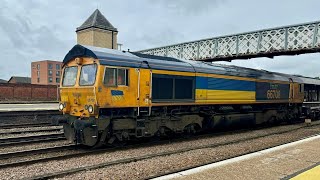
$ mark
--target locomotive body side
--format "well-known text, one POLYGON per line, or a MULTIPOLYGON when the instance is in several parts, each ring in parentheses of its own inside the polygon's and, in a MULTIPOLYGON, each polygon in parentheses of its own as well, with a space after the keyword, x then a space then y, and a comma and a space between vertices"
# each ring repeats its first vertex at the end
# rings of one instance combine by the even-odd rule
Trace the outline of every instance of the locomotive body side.
POLYGON ((202 67, 175 59, 162 59, 158 56, 154 59, 142 58, 126 53, 110 54, 98 50, 77 45, 66 55, 63 71, 63 78, 60 89, 61 101, 59 106, 64 115, 60 122, 64 125, 65 136, 71 141, 91 146, 134 138, 147 137, 158 135, 166 135, 172 133, 193 133, 218 127, 226 127, 232 124, 242 125, 247 123, 260 124, 265 122, 282 121, 298 117, 301 111, 301 105, 303 101, 303 85, 289 78, 275 74, 238 69, 234 72, 247 72, 240 75, 225 72, 230 70, 226 68, 215 71, 208 66, 202 67))

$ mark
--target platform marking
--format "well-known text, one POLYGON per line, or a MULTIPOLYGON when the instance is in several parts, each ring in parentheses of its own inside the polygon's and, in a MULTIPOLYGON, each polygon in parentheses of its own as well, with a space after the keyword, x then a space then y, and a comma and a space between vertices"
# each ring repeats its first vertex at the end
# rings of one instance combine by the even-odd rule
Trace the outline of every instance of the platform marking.
POLYGON ((226 165, 233 163, 238 162, 249 159, 259 156, 276 151, 300 144, 318 139, 320 139, 320 135, 316 135, 311 137, 297 141, 278 146, 264 150, 252 153, 237 157, 225 160, 210 164, 191 169, 171 174, 155 178, 152 180, 164 180, 182 177, 185 176, 201 172, 210 169, 226 165))
POLYGON ((288 176, 282 179, 282 180, 286 180, 290 179, 295 180, 301 180, 305 179, 312 180, 316 180, 320 179, 320 162, 311 166, 299 171, 288 176))

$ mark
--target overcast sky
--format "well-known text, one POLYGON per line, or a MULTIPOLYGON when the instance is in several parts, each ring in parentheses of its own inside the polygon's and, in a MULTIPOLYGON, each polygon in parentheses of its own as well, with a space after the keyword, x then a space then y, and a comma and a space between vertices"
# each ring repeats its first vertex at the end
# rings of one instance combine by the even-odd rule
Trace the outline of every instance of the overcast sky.
MULTIPOLYGON (((138 50, 167 45, 181 42, 262 29, 267 28, 320 20, 320 1, 316 0, 263 0, 168 0, 107 0, 101 1, 57 0, 53 1, 33 0, 0 0, 0 49, 1 53, 0 74, 0 79, 9 79, 12 75, 21 76, 30 76, 31 72, 30 62, 41 60, 62 60, 64 56, 76 43, 76 36, 75 29, 81 25, 93 12, 98 7, 104 16, 119 30, 118 43, 124 44, 124 49, 138 50)), ((315 77, 320 75, 320 54, 309 54, 306 55, 277 57, 273 59, 260 58, 247 61, 239 60, 226 64, 230 64, 293 74, 298 74, 315 77)))

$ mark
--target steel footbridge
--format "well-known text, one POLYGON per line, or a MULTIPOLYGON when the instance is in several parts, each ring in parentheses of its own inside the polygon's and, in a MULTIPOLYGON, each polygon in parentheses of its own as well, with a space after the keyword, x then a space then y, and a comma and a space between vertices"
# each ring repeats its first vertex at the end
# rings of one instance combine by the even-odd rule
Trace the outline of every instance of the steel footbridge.
POLYGON ((273 58, 274 56, 289 55, 294 55, 319 52, 320 50, 320 21, 293 25, 260 30, 237 34, 216 37, 204 39, 154 48, 138 51, 137 52, 154 55, 170 57, 210 62, 215 61, 230 61, 238 59, 247 59, 259 57, 266 57, 273 58))

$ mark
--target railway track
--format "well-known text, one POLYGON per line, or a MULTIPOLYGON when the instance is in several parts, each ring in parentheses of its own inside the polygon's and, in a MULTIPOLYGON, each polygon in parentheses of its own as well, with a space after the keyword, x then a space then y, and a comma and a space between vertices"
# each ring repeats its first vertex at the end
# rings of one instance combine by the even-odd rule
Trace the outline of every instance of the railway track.
MULTIPOLYGON (((236 140, 226 141, 225 142, 208 144, 195 147, 182 148, 177 150, 168 151, 150 154, 144 155, 137 157, 126 158, 113 161, 110 161, 98 164, 70 169, 52 173, 45 174, 37 176, 31 177, 31 179, 45 179, 52 178, 61 177, 79 172, 88 170, 92 170, 117 165, 134 162, 153 158, 166 156, 178 154, 190 151, 198 150, 208 148, 215 148, 228 145, 249 141, 270 136, 284 134, 296 131, 307 127, 303 125, 302 126, 289 129, 290 130, 284 130, 277 132, 260 135, 255 136, 247 138, 241 138, 236 140)), ((84 152, 74 154, 70 154, 66 156, 59 156, 39 159, 35 160, 31 160, 23 162, 13 165, 7 165, 12 166, 30 164, 40 162, 45 162, 53 160, 67 159, 81 156, 90 155, 95 155, 101 153, 111 152, 124 149, 142 147, 139 145, 133 145, 131 146, 127 146, 123 148, 117 148, 103 149, 91 150, 84 152)), ((317 124, 309 126, 308 127, 316 126, 320 125, 318 122, 317 124)), ((144 144, 143 146, 149 146, 151 145, 144 144)), ((215 136, 215 134, 211 134, 210 136, 215 136)), ((168 143, 162 141, 161 143, 168 143)), ((198 138, 200 137, 195 137, 198 138)))
POLYGON ((18 134, 33 133, 47 133, 60 132, 62 131, 62 127, 51 127, 53 128, 45 129, 32 129, 20 130, 18 129, 15 131, 0 132, 0 135, 9 135, 18 134))
POLYGON ((20 128, 35 127, 51 126, 51 121, 52 117, 56 116, 61 114, 62 113, 56 110, 46 110, 44 111, 11 111, 13 112, 8 111, 4 112, 0 112, 0 118, 1 122, 0 125, 0 129, 20 128))
POLYGON ((21 128, 37 127, 41 127, 52 126, 51 123, 47 122, 44 122, 40 123, 33 123, 17 124, 0 124, 0 129, 6 129, 21 128))
POLYGON ((65 138, 63 134, 64 133, 56 133, 52 134, 37 135, 25 136, 14 137, 4 138, 0 138, 0 147, 4 147, 5 146, 21 144, 39 142, 43 142, 61 140, 65 139, 65 138))
POLYGON ((36 116, 44 116, 59 115, 62 113, 57 110, 44 110, 40 111, 6 111, 0 112, 0 116, 1 118, 6 117, 12 117, 29 116, 33 117, 36 116))

